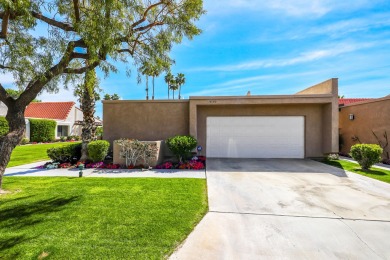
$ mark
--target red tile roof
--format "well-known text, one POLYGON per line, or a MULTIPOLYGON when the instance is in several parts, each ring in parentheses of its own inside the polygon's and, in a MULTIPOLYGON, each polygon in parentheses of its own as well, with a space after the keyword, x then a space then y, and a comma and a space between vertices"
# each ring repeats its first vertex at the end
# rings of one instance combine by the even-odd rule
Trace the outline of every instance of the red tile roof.
POLYGON ((369 100, 372 98, 339 98, 339 105, 347 105, 353 103, 369 100))
POLYGON ((75 104, 75 102, 33 102, 28 105, 25 111, 25 117, 34 118, 50 119, 65 120, 68 116, 72 108, 75 104))

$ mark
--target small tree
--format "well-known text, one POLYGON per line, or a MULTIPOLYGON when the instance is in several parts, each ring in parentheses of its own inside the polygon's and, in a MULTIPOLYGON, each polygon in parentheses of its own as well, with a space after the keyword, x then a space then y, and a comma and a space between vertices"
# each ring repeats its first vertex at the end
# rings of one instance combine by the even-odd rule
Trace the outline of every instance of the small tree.
POLYGON ((119 100, 120 98, 118 94, 115 93, 111 95, 109 94, 105 94, 103 98, 103 100, 119 100))
POLYGON ((191 155, 191 151, 196 148, 197 144, 197 140, 194 137, 190 136, 174 136, 176 137, 167 138, 166 143, 171 152, 178 158, 179 162, 181 162, 189 156, 191 155))
POLYGON ((383 150, 379 145, 375 144, 356 144, 351 147, 350 154, 354 160, 356 160, 362 168, 364 170, 368 170, 373 165, 381 161, 381 155, 383 152, 383 150))

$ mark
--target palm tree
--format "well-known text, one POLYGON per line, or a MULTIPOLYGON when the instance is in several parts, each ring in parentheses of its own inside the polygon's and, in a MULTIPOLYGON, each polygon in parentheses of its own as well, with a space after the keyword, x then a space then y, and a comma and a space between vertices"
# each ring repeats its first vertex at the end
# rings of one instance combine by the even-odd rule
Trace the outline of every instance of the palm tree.
POLYGON ((149 98, 149 94, 148 81, 148 77, 149 77, 151 73, 150 66, 148 64, 144 64, 141 68, 141 72, 144 76, 145 74, 146 82, 146 89, 145 87, 146 95, 146 100, 150 99, 149 98))
POLYGON ((168 90, 168 98, 169 100, 169 96, 172 82, 174 81, 174 76, 170 73, 172 72, 168 72, 165 77, 165 79, 164 77, 166 84, 167 82, 168 90))
POLYGON ((159 64, 151 65, 150 70, 150 77, 151 75, 153 80, 152 84, 153 82, 152 96, 152 100, 154 100, 155 85, 154 83, 155 77, 158 77, 160 75, 163 70, 164 69, 162 65, 158 63, 159 64))
POLYGON ((185 84, 185 75, 182 73, 178 73, 178 74, 175 79, 176 83, 177 87, 178 85, 179 91, 179 97, 177 98, 181 99, 181 86, 185 84))
POLYGON ((175 79, 171 81, 170 88, 173 92, 173 99, 175 99, 174 96, 175 89, 176 91, 178 89, 178 85, 175 79))

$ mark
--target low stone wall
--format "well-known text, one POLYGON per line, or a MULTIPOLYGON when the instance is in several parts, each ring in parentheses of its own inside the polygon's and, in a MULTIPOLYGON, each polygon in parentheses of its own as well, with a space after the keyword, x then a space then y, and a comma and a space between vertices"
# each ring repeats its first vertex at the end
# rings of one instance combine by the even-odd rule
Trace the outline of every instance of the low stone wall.
MULTIPOLYGON (((162 163, 164 159, 164 150, 163 152, 164 141, 141 141, 145 143, 155 144, 157 148, 156 154, 156 158, 150 162, 150 166, 152 167, 156 167, 155 166, 162 163)), ((115 164, 119 164, 124 165, 126 161, 124 158, 120 158, 120 152, 121 148, 119 144, 115 141, 113 143, 113 163, 115 164)))

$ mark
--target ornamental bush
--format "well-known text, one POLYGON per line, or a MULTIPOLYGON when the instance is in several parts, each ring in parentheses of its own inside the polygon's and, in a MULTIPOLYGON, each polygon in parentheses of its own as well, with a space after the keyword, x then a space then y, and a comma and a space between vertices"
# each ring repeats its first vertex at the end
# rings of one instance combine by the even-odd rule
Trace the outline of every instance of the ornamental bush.
POLYGON ((191 155, 191 151, 196 148, 197 144, 197 140, 194 137, 190 136, 177 136, 169 138, 165 141, 170 151, 178 158, 179 162, 183 162, 183 159, 187 159, 191 155))
POLYGON ((383 152, 383 150, 379 145, 375 144, 356 144, 351 147, 350 154, 353 159, 357 161, 362 168, 363 170, 367 170, 373 165, 381 161, 381 155, 383 152))
POLYGON ((47 154, 50 159, 54 162, 63 163, 71 162, 72 163, 76 162, 80 159, 81 155, 81 143, 77 143, 75 144, 67 144, 57 147, 50 148, 47 150, 47 154))
POLYGON ((45 142, 54 141, 55 139, 56 122, 54 120, 40 119, 29 119, 30 123, 30 141, 33 142, 45 142))
POLYGON ((5 117, 0 117, 0 137, 8 133, 9 129, 9 126, 7 120, 6 121, 5 117))
POLYGON ((89 143, 87 147, 89 156, 92 160, 94 162, 99 162, 104 160, 108 153, 108 152, 110 145, 108 141, 102 140, 96 140, 98 141, 93 141, 89 143))

